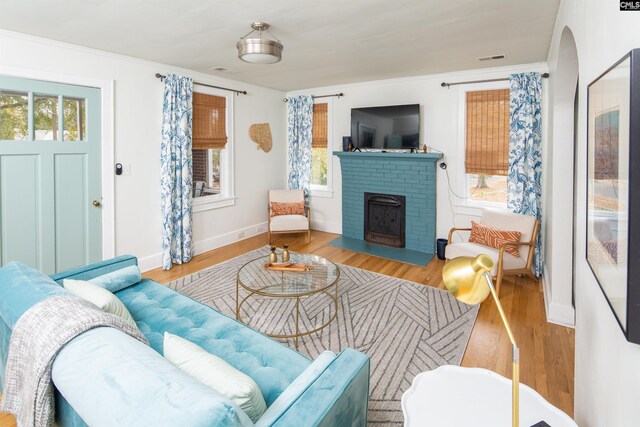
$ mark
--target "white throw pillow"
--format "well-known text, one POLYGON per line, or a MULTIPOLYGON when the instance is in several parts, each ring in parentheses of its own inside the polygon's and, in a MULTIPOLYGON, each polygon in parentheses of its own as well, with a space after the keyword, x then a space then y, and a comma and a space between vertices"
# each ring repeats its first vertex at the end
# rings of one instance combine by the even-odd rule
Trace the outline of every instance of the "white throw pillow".
POLYGON ((111 292, 98 285, 85 281, 79 280, 63 279, 63 287, 73 294, 90 302, 97 306, 102 311, 113 314, 121 318, 137 327, 136 323, 123 303, 111 292))
POLYGON ((165 332, 164 337, 164 357, 184 372, 220 393, 240 407, 254 423, 262 416, 266 409, 266 405, 260 389, 253 379, 235 368, 222 359, 206 351, 197 345, 178 336, 165 332))

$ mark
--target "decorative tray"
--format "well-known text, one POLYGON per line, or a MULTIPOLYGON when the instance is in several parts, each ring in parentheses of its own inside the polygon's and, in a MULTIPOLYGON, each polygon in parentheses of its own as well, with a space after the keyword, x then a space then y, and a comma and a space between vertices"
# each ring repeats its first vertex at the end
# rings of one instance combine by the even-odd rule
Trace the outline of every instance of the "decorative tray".
POLYGON ((275 271, 280 271, 301 272, 307 271, 313 269, 313 266, 305 264, 299 263, 267 263, 263 264, 263 268, 268 270, 275 271))

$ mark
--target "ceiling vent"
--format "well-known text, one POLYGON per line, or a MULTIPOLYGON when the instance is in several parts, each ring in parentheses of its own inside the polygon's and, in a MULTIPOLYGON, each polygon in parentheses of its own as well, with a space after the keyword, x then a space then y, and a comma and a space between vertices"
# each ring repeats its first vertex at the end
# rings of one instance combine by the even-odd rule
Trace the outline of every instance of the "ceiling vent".
POLYGON ((483 57, 478 58, 479 61, 489 61, 502 59, 506 58, 504 54, 500 54, 496 55, 483 57))

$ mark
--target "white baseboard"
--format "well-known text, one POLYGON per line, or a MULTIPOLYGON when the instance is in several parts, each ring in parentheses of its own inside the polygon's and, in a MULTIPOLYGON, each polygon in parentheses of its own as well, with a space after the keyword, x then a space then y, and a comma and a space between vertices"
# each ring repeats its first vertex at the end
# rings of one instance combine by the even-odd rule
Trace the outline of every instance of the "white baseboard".
MULTIPOLYGON (((195 255, 199 254, 228 245, 235 242, 247 239, 267 231, 267 222, 263 222, 239 229, 220 235, 194 242, 195 255)), ((145 272, 162 266, 162 254, 158 253, 150 256, 137 259, 140 271, 145 272)))
POLYGON ((338 223, 321 221, 314 220, 312 217, 311 224, 311 229, 321 231, 333 233, 338 234, 342 234, 342 223, 338 223))
MULTIPOLYGON (((555 303, 551 301, 552 297, 551 289, 551 285, 548 280, 546 275, 542 274, 542 279, 544 300, 547 322, 571 328, 575 328, 575 307, 555 303)), ((545 267, 542 271, 546 271, 545 267)))
POLYGON ((195 254, 197 255, 217 248, 261 234, 266 232, 267 228, 267 222, 262 222, 218 236, 196 242, 195 243, 195 254))
POLYGON ((162 266, 162 254, 158 253, 153 255, 141 258, 138 258, 138 266, 142 272, 149 271, 162 266))

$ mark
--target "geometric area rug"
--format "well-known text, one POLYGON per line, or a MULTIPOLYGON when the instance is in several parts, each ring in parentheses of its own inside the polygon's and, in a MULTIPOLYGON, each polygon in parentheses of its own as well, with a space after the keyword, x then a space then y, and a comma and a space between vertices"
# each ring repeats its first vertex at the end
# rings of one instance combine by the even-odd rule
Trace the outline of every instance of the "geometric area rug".
MULTIPOLYGON (((337 353, 349 346, 371 357, 370 397, 368 420, 371 425, 403 425, 401 398, 417 374, 447 364, 460 365, 480 306, 470 306, 456 300, 447 291, 337 263, 341 271, 339 286, 339 305, 337 318, 328 326, 319 332, 300 338, 298 351, 312 358, 327 349, 337 353)), ((235 317, 235 287, 237 270, 248 261, 270 253, 267 246, 174 281, 167 285, 178 292, 210 306, 231 317, 235 317)), ((249 325, 258 330, 279 333, 292 331, 294 322, 294 300, 258 298, 247 300, 252 303, 243 305, 242 319, 252 319, 249 325)), ((300 303, 300 325, 308 330, 324 323, 333 313, 334 306, 326 301, 313 301, 313 297, 300 303)), ((295 349, 294 340, 282 339, 283 343, 295 349)))

